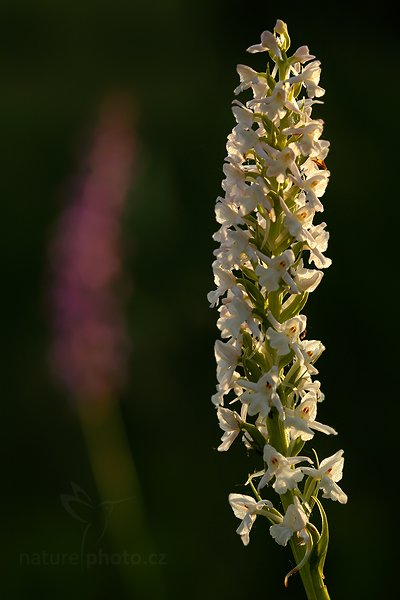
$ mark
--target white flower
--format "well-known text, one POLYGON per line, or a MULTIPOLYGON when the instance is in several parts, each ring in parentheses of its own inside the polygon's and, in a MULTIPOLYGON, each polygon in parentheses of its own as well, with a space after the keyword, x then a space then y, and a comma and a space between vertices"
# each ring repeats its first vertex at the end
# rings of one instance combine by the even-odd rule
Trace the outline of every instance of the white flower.
POLYGON ((320 464, 319 469, 306 467, 302 467, 302 471, 306 474, 316 479, 320 480, 320 487, 323 491, 323 498, 330 498, 343 504, 347 502, 347 496, 337 484, 336 481, 341 481, 344 461, 343 454, 343 450, 340 450, 333 455, 323 460, 320 464))
POLYGON ((230 163, 224 163, 223 170, 225 178, 222 182, 222 187, 225 192, 232 198, 240 197, 241 193, 246 189, 246 175, 243 171, 239 165, 230 163))
POLYGON ((292 267, 291 271, 294 276, 294 281, 298 289, 302 292, 310 292, 314 291, 319 284, 323 276, 323 272, 315 269, 308 269, 304 268, 304 264, 302 258, 296 270, 292 267))
POLYGON ((310 374, 318 374, 318 370, 312 365, 320 356, 325 349, 325 346, 318 340, 304 340, 299 342, 300 350, 304 358, 303 364, 305 365, 307 369, 310 374))
POLYGON ((274 27, 274 32, 278 34, 281 39, 282 40, 284 40, 286 36, 287 38, 288 36, 288 31, 287 24, 283 21, 279 19, 278 18, 274 27))
POLYGON ((327 186, 330 173, 328 170, 321 170, 307 179, 303 180, 298 176, 290 176, 298 187, 305 192, 309 204, 313 210, 322 212, 325 209, 319 199, 325 192, 327 186))
POLYGON ((278 58, 282 58, 281 51, 278 44, 276 37, 269 31, 264 31, 261 35, 261 44, 251 46, 247 48, 247 52, 252 53, 264 52, 271 50, 278 58))
POLYGON ((252 317, 252 309, 246 301, 244 295, 234 295, 228 292, 228 296, 222 302, 222 306, 219 307, 220 317, 217 322, 217 326, 221 331, 221 337, 225 338, 229 337, 238 338, 242 325, 246 323, 249 328, 257 338, 259 335, 259 331, 252 317))
POLYGON ((236 288, 237 289, 236 283, 236 279, 233 274, 229 271, 224 269, 218 261, 214 261, 213 265, 214 277, 214 281, 218 288, 208 293, 207 298, 210 303, 210 307, 214 307, 218 303, 220 296, 224 295, 228 290, 236 288))
POLYGON ((326 166, 322 158, 319 155, 318 157, 308 158, 300 165, 300 170, 302 174, 307 178, 319 173, 324 170, 327 170, 326 166))
POLYGON ((310 250, 310 255, 309 260, 315 264, 319 268, 326 268, 330 266, 332 262, 330 258, 324 256, 322 253, 326 251, 328 244, 329 236, 329 232, 325 231, 326 223, 322 223, 311 227, 308 232, 311 236, 313 240, 313 243, 306 242, 310 250))
POLYGON ((295 100, 288 100, 288 86, 282 83, 277 83, 274 88, 270 96, 260 98, 256 98, 247 102, 247 107, 255 107, 256 112, 260 112, 266 115, 275 125, 279 125, 280 120, 284 118, 288 110, 298 113, 300 113, 300 111, 295 100))
POLYGON ((260 252, 258 254, 268 266, 268 269, 259 264, 254 271, 259 276, 259 283, 270 292, 275 291, 279 289, 280 281, 283 280, 295 294, 299 291, 293 279, 288 272, 288 270, 295 261, 295 257, 292 250, 288 249, 280 255, 274 258, 270 258, 260 252))
POLYGON ((285 105, 287 97, 285 87, 281 84, 277 84, 269 97, 255 99, 246 103, 250 107, 255 107, 256 112, 263 112, 272 122, 277 123, 286 115, 286 110, 285 105))
POLYGON ((235 296, 226 299, 226 301, 223 301, 223 305, 218 309, 220 313, 220 317, 217 322, 217 326, 221 331, 221 335, 223 338, 230 337, 237 338, 239 334, 241 325, 251 316, 251 308, 241 297, 235 296))
POLYGON ((223 381, 222 383, 218 383, 216 393, 212 395, 211 399, 214 405, 218 406, 219 405, 224 406, 224 396, 228 394, 233 388, 234 390, 236 380, 239 378, 239 374, 234 371, 231 382, 223 381))
POLYGON ((298 48, 290 59, 290 60, 294 65, 298 62, 303 63, 307 62, 315 58, 316 57, 310 54, 309 55, 309 50, 308 46, 302 46, 298 48))
POLYGON ((297 496, 294 499, 294 504, 289 505, 283 519, 282 523, 270 526, 270 533, 277 543, 283 546, 285 546, 295 532, 301 532, 306 526, 308 522, 307 516, 297 496))
POLYGON ((241 431, 240 425, 245 418, 246 411, 246 407, 242 407, 241 416, 234 411, 218 406, 217 413, 220 428, 224 431, 224 433, 221 439, 222 442, 218 448, 218 451, 227 451, 241 431))
POLYGON ((319 83, 321 71, 320 65, 320 61, 316 60, 308 64, 302 69, 301 73, 296 76, 289 78, 288 81, 291 84, 302 82, 306 87, 309 98, 317 97, 321 97, 326 91, 318 85, 319 83))
POLYGON ((248 545, 249 541, 249 536, 251 529, 258 514, 266 507, 272 507, 272 503, 267 500, 262 500, 257 502, 251 497, 246 495, 231 493, 229 496, 229 502, 236 517, 243 520, 242 521, 236 531, 240 535, 244 545, 248 545))
POLYGON ((254 248, 250 243, 250 233, 248 230, 236 229, 232 230, 222 226, 213 236, 213 240, 220 242, 220 247, 213 252, 222 267, 227 270, 239 269, 242 264, 249 263, 250 259, 254 260, 258 259, 254 248))
POLYGON ((277 352, 278 356, 284 356, 289 353, 291 348, 302 363, 304 358, 297 343, 300 335, 305 330, 307 319, 305 315, 298 315, 288 320, 281 324, 275 319, 270 311, 268 313, 268 317, 274 328, 269 327, 267 330, 266 335, 272 348, 274 348, 277 352))
POLYGON ((215 341, 214 349, 217 366, 217 379, 220 384, 230 384, 241 353, 241 348, 240 344, 241 340, 231 339, 225 343, 220 340, 215 341))
POLYGON ((269 190, 264 180, 259 176, 251 185, 247 185, 245 191, 244 189, 240 197, 240 214, 244 216, 254 211, 258 205, 265 207, 269 212, 272 208, 272 207, 268 198, 267 194, 269 190))
POLYGON ((310 227, 311 227, 315 212, 311 205, 305 204, 298 209, 293 214, 288 208, 285 202, 280 198, 281 205, 285 215, 285 225, 289 233, 298 241, 306 241, 311 248, 315 247, 316 243, 314 238, 309 231, 310 227))
POLYGON ((313 120, 305 124, 301 123, 295 127, 287 128, 282 131, 283 134, 288 136, 290 135, 301 136, 300 139, 296 140, 295 144, 299 150, 304 156, 315 157, 321 152, 321 147, 319 141, 318 141, 323 131, 323 124, 322 120, 313 120))
POLYGON ((279 494, 284 494, 286 491, 294 489, 303 478, 304 475, 300 469, 293 469, 292 466, 304 461, 313 462, 307 457, 302 456, 290 457, 285 457, 274 448, 267 443, 264 448, 263 457, 268 466, 267 470, 260 481, 258 489, 264 487, 275 475, 275 481, 273 485, 274 490, 279 494))
POLYGON ((234 105, 232 107, 232 112, 237 122, 242 128, 247 129, 251 129, 254 122, 254 115, 253 111, 247 108, 237 101, 234 101, 234 105))
POLYGON ((245 65, 238 64, 236 68, 239 75, 240 81, 240 85, 235 88, 234 93, 236 95, 247 89, 251 87, 252 88, 254 97, 260 97, 264 95, 268 89, 268 85, 265 79, 260 77, 258 73, 251 68, 245 65))
POLYGON ((266 173, 267 177, 275 177, 278 183, 284 183, 287 177, 287 170, 300 175, 298 169, 295 163, 295 154, 292 148, 288 147, 284 148, 282 151, 277 151, 271 147, 268 147, 269 154, 272 154, 272 158, 266 161, 267 167, 266 173))
POLYGON ((268 372, 261 376, 257 383, 242 379, 238 379, 237 383, 249 391, 243 393, 240 397, 241 402, 248 405, 248 412, 250 416, 258 414, 262 417, 267 417, 273 405, 277 410, 283 419, 283 409, 281 401, 276 389, 280 381, 277 367, 275 366, 268 372))
POLYGON ((217 222, 226 227, 241 224, 243 223, 243 219, 239 213, 237 206, 231 202, 229 203, 225 201, 225 199, 219 197, 216 204, 215 209, 216 218, 217 222))
POLYGON ((315 419, 317 412, 317 400, 314 394, 309 393, 304 397, 299 405, 294 409, 285 408, 285 427, 289 429, 291 439, 296 439, 299 437, 304 441, 310 440, 314 435, 314 430, 330 435, 335 435, 338 433, 331 427, 315 421, 315 419))
POLYGON ((264 159, 268 158, 266 153, 262 147, 257 133, 252 129, 246 129, 237 124, 228 136, 228 139, 226 147, 228 152, 229 159, 236 163, 242 163, 245 159, 246 154, 250 152, 252 154, 256 153, 264 159))
POLYGON ((312 381, 310 374, 306 371, 295 389, 295 393, 301 398, 310 392, 315 396, 318 402, 323 402, 325 397, 321 390, 321 386, 320 382, 316 380, 312 381))

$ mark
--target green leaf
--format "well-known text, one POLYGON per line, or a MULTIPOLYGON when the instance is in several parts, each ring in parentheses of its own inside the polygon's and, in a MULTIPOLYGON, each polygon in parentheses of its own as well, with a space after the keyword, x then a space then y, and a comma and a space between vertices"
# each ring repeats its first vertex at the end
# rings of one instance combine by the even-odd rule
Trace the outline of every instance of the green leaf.
POLYGON ((298 82, 293 89, 293 92, 294 98, 297 98, 301 91, 302 87, 302 82, 298 82))
POLYGON ((245 350, 248 354, 251 354, 253 350, 253 339, 250 333, 245 331, 244 330, 242 339, 243 343, 243 346, 245 350))
POLYGON ((308 299, 308 292, 304 292, 301 294, 294 295, 293 299, 288 301, 290 303, 284 309, 281 314, 281 323, 299 314, 305 305, 308 299))
MULTIPOLYGON (((313 549, 314 540, 312 535, 307 530, 307 539, 305 552, 303 557, 299 563, 285 576, 284 583, 285 588, 289 587, 288 586, 288 581, 291 576, 299 572, 302 568, 306 566, 310 559, 313 549)), ((292 541, 291 545, 293 546, 296 542, 292 541)), ((309 595, 308 598, 312 598, 309 595)))
POLYGON ((247 431, 250 435, 254 441, 256 445, 255 449, 262 453, 265 445, 267 441, 262 434, 255 425, 248 423, 241 423, 241 431, 247 431))
POLYGON ((290 456, 297 456, 304 446, 305 442, 300 438, 302 437, 298 437, 294 442, 291 448, 290 449, 290 456))
POLYGON ((260 378, 262 374, 262 372, 260 368, 257 364, 255 360, 243 356, 242 360, 243 368, 244 368, 247 379, 253 382, 257 382, 260 378))
POLYGON ((296 259, 292 266, 296 268, 300 261, 303 255, 302 253, 304 245, 304 242, 297 242, 293 244, 292 245, 292 250, 296 257, 296 259))
POLYGON ((268 85, 271 90, 273 90, 276 84, 276 83, 275 79, 271 76, 270 72, 270 68, 269 64, 268 64, 266 72, 266 77, 268 85))
POLYGON ((252 336, 247 332, 243 332, 243 346, 242 363, 245 369, 254 375, 261 371, 261 373, 266 372, 270 369, 271 366, 267 356, 262 352, 258 351, 254 348, 252 336))
POLYGON ((315 495, 314 499, 318 506, 321 517, 322 527, 321 533, 319 538, 317 542, 314 546, 313 551, 310 558, 310 564, 311 570, 315 569, 318 573, 319 577, 323 578, 323 569, 327 553, 328 546, 329 540, 329 530, 327 517, 325 512, 321 503, 315 495))
POLYGON ((241 266, 241 270, 242 272, 247 278, 257 282, 257 277, 254 271, 253 270, 243 266, 241 266))
POLYGON ((237 278, 238 283, 242 284, 250 298, 253 303, 258 309, 263 310, 265 302, 264 298, 259 289, 257 285, 256 285, 248 279, 244 278, 237 278))
MULTIPOLYGON (((303 496, 305 503, 309 503, 311 498, 315 492, 317 487, 318 487, 318 481, 314 478, 312 476, 308 476, 305 483, 303 491, 303 496)), ((315 500, 314 499, 313 506, 315 502, 315 500)))
POLYGON ((293 352, 291 349, 287 354, 280 357, 279 360, 279 369, 282 369, 288 365, 293 359, 293 352))
POLYGON ((281 322, 282 322, 280 318, 280 314, 282 302, 282 294, 280 290, 274 292, 270 292, 268 295, 268 307, 274 317, 281 322))

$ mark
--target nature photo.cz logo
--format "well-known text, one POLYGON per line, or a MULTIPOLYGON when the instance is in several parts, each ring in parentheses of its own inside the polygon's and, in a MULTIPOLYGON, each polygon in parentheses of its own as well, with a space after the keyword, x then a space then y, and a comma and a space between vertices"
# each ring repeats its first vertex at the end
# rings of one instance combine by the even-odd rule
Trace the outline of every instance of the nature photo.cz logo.
POLYGON ((62 506, 70 516, 81 524, 82 534, 79 551, 74 553, 68 552, 63 553, 44 551, 32 553, 21 553, 19 557, 20 566, 79 566, 83 569, 87 568, 116 566, 161 565, 166 565, 166 555, 161 553, 152 553, 148 554, 124 552, 112 553, 104 551, 100 544, 108 530, 110 517, 116 506, 128 500, 126 499, 110 501, 94 502, 87 492, 76 483, 71 482, 72 494, 61 494, 60 498, 62 506))

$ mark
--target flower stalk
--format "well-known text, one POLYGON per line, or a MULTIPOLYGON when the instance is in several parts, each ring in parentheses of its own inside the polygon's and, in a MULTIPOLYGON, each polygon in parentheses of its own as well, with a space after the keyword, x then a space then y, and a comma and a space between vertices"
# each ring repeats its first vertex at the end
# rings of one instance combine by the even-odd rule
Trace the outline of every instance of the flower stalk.
POLYGON ((87 447, 88 455, 107 525, 104 530, 117 557, 122 558, 116 564, 125 586, 134 597, 147 598, 164 598, 164 589, 160 570, 154 566, 150 571, 145 560, 133 566, 125 557, 138 556, 137 550, 141 548, 141 557, 150 556, 153 544, 148 530, 140 480, 129 445, 119 405, 119 394, 127 379, 130 342, 124 320, 120 293, 128 287, 122 267, 122 216, 135 171, 136 144, 130 98, 124 94, 111 95, 103 102, 90 149, 84 160, 82 173, 74 183, 76 189, 60 218, 51 249, 53 273, 52 304, 54 335, 51 358, 55 376, 66 389, 75 406, 87 447), (119 506, 117 510, 108 509, 115 504, 119 506))
POLYGON ((323 573, 329 537, 327 517, 318 496, 345 503, 348 497, 339 486, 344 462, 342 449, 321 461, 304 446, 318 433, 336 436, 335 429, 316 420, 318 407, 324 399, 315 364, 325 348, 319 340, 307 340, 307 317, 302 313, 310 293, 317 288, 331 260, 325 256, 329 237, 325 222, 317 222, 324 209, 321 199, 326 189, 330 175, 325 163, 330 143, 322 138, 323 120, 312 118, 311 112, 325 91, 320 85, 320 64, 304 45, 289 56, 290 40, 286 24, 278 19, 273 32, 266 31, 261 34, 261 43, 247 48, 250 53, 267 52, 272 62, 261 72, 244 65, 237 66, 240 82, 234 94, 251 91, 252 95, 245 103, 234 100, 232 110, 236 124, 228 138, 222 186, 225 196, 217 198, 215 213, 220 227, 212 238, 220 245, 214 252, 213 272, 216 289, 207 294, 211 307, 218 306, 219 316, 217 323, 222 338, 215 343, 218 385, 213 400, 223 434, 219 451, 227 451, 238 436, 248 450, 255 452, 255 471, 246 479, 254 495, 230 494, 229 499, 235 515, 242 520, 237 531, 246 546, 249 542, 250 529, 258 515, 268 518, 271 536, 283 547, 290 543, 297 564, 283 580, 286 587, 291 576, 299 571, 308 600, 329 599, 323 573), (320 531, 312 521, 319 510, 320 531), (275 493, 274 502, 265 496, 271 490, 275 493), (260 477, 258 487, 252 482, 260 477))

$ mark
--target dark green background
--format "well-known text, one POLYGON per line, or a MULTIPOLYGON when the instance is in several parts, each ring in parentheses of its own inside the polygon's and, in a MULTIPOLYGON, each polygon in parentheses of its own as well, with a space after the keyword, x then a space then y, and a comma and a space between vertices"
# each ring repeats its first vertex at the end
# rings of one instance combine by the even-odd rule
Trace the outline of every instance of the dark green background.
POLYGON ((301 584, 294 577, 286 591, 281 583, 290 563, 290 553, 274 544, 259 519, 246 549, 235 532, 238 523, 227 503, 227 493, 239 490, 253 464, 237 445, 229 454, 215 452, 221 434, 209 399, 215 387, 214 345, 217 311, 209 310, 205 295, 211 288, 215 198, 220 192, 226 136, 234 124, 229 107, 237 81, 236 63, 262 67, 263 55, 248 56, 244 50, 280 17, 288 23, 294 49, 306 43, 322 62, 322 86, 327 89, 324 106, 315 111, 325 122, 325 136, 332 144, 327 162, 333 176, 324 199, 333 265, 307 306, 309 338, 322 339, 328 350, 320 361, 320 377, 327 399, 320 412, 320 420, 338 428, 339 436, 333 440, 315 436, 315 446, 324 456, 344 447, 346 457, 343 486, 350 499, 345 507, 326 501, 332 536, 325 573, 333 600, 391 598, 394 587, 398 500, 392 486, 397 477, 398 419, 396 260, 398 209, 398 27, 393 13, 381 1, 373 11, 334 3, 259 3, 169 0, 148 2, 119 1, 2 1, 0 9, 0 81, 2 344, 1 409, 2 471, 1 585, 4 599, 125 599, 133 596, 123 590, 117 571, 111 567, 83 570, 73 566, 19 567, 20 553, 78 553, 82 529, 64 510, 59 500, 74 481, 95 498, 96 490, 75 410, 49 374, 48 242, 65 200, 62 190, 78 169, 83 138, 94 122, 102 96, 116 86, 132 93, 138 114, 137 131, 140 147, 135 186, 131 190, 125 222, 126 264, 133 291, 127 311, 132 345, 129 386, 121 396, 124 421, 141 479, 156 553, 165 554, 167 564, 159 567, 169 599, 303 598, 301 584))

